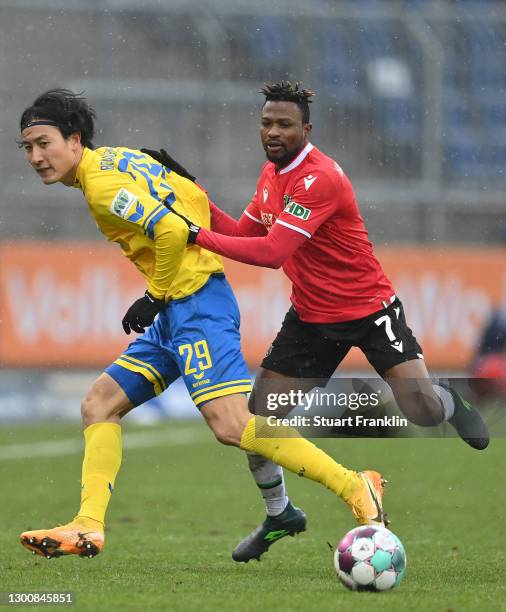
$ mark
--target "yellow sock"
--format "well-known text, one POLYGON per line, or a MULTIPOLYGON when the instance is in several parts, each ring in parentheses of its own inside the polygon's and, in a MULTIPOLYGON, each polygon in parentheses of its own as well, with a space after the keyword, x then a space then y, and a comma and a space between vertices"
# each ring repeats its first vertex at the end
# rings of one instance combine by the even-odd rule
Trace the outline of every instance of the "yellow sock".
POLYGON ((345 500, 360 480, 355 471, 347 469, 336 462, 323 451, 304 438, 294 428, 282 426, 270 426, 266 424, 266 418, 257 416, 250 419, 243 432, 241 439, 241 448, 246 451, 257 453, 300 476, 309 478, 324 485, 345 500))
POLYGON ((111 423, 96 423, 84 429, 85 445, 85 451, 82 470, 81 506, 78 514, 74 520, 91 528, 99 528, 98 522, 103 527, 107 507, 114 487, 115 479, 121 464, 122 453, 121 428, 119 424, 111 423))

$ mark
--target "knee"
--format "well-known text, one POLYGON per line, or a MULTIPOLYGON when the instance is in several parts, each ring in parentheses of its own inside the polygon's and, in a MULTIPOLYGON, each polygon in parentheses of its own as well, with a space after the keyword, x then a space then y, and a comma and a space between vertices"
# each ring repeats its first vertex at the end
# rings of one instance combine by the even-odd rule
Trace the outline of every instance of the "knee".
POLYGON ((97 395, 93 387, 87 392, 81 403, 81 415, 84 429, 85 428, 94 423, 100 421, 101 412, 100 409, 100 404, 97 400, 97 395))
POLYGON ((239 447, 240 445, 242 434, 242 429, 234 424, 220 419, 217 419, 209 423, 209 425, 217 441, 225 445, 239 447))
POLYGON ((252 417, 248 410, 245 396, 241 394, 236 394, 225 397, 218 398, 207 403, 201 410, 203 416, 218 441, 223 444, 240 447, 243 432, 246 425, 252 417))
POLYGON ((81 415, 84 428, 98 422, 103 422, 109 420, 112 415, 110 407, 110 398, 105 385, 100 380, 96 380, 93 384, 85 396, 81 403, 81 415))

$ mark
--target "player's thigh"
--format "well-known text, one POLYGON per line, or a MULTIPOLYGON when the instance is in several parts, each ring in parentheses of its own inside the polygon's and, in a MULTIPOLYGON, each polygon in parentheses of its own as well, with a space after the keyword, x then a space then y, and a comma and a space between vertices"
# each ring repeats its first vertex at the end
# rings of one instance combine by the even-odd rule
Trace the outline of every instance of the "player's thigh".
POLYGON ((128 399, 129 405, 127 409, 122 412, 121 417, 131 409, 140 405, 165 391, 173 381, 180 376, 178 365, 170 352, 164 345, 164 339, 168 333, 164 327, 164 320, 157 319, 144 334, 136 338, 127 348, 111 365, 106 368, 105 373, 115 381, 128 399))
POLYGON ((212 276, 206 285, 194 294, 181 300, 173 300, 167 310, 168 324, 170 328, 170 339, 167 345, 177 363, 185 384, 193 401, 198 408, 215 399, 233 395, 250 393, 252 387, 250 374, 241 351, 240 332, 240 317, 237 303, 230 287, 224 276, 212 276))
POLYGON ((286 405, 286 414, 299 403, 296 399, 297 392, 306 392, 316 387, 324 386, 351 348, 350 344, 325 337, 321 330, 323 326, 302 322, 292 307, 285 316, 282 326, 262 362, 260 372, 256 378, 253 392, 250 398, 250 411, 256 414, 264 414, 270 393, 286 393, 296 400, 286 405))
POLYGON ((361 336, 356 344, 362 350, 369 362, 383 379, 387 372, 405 362, 416 360, 423 360, 423 353, 421 348, 406 321, 401 301, 397 299, 391 305, 369 317, 361 323, 362 327, 361 336))
POLYGON ((401 301, 397 299, 393 304, 371 317, 366 333, 360 342, 360 346, 370 363, 392 388, 398 406, 411 421, 420 425, 433 425, 439 423, 442 417, 441 404, 433 389, 423 357, 422 350, 406 321, 401 301))
POLYGON ((83 423, 85 428, 94 423, 101 422, 119 422, 120 418, 131 409, 131 403, 124 391, 113 378, 104 372, 96 379, 86 394, 81 405, 81 412, 83 423))

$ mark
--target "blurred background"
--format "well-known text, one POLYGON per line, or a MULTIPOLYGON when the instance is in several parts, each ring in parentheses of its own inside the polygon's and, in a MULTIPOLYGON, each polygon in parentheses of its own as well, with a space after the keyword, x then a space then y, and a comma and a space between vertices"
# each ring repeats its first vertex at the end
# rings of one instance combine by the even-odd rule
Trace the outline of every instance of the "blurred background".
MULTIPOLYGON (((338 161, 352 181, 376 251, 404 303, 410 324, 423 347, 431 371, 463 376, 472 371, 496 379, 504 374, 506 303, 506 4, 489 0, 173 0, 0 0, 0 101, 3 119, 0 133, 0 421, 79 418, 79 400, 93 379, 127 344, 119 322, 129 304, 144 291, 142 280, 114 247, 106 245, 90 217, 81 193, 61 186, 43 187, 16 147, 20 114, 43 90, 58 86, 85 92, 99 114, 95 145, 164 147, 200 179, 218 205, 238 217, 250 199, 264 158, 258 136, 262 83, 296 79, 318 93, 311 106, 314 144, 338 161), (493 353, 495 368, 483 369, 487 354, 493 353)), ((278 329, 288 305, 289 284, 281 273, 226 263, 241 306, 244 350, 253 373, 278 329)), ((195 414, 183 386, 179 385, 137 412, 140 419, 195 414)), ((353 353, 341 373, 368 371, 365 360, 353 353)))

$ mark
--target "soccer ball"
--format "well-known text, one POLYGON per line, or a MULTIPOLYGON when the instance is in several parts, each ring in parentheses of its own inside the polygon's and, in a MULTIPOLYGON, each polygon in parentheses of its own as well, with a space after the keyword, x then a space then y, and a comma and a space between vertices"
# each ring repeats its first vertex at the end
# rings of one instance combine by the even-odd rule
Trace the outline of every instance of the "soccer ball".
POLYGON ((348 532, 339 543, 335 551, 334 558, 335 569, 341 582, 349 589, 360 591, 383 591, 391 589, 398 585, 404 576, 406 565, 406 556, 403 545, 397 536, 384 527, 368 525, 355 528, 348 532))

